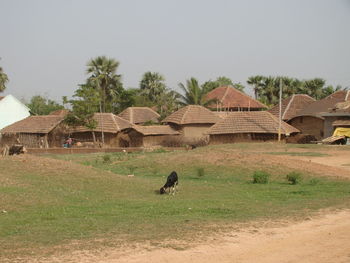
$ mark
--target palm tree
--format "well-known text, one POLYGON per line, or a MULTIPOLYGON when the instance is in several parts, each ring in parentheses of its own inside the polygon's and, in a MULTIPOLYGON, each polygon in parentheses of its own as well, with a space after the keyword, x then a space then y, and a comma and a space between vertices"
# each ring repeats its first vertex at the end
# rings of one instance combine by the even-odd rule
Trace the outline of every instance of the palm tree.
POLYGON ((261 90, 263 83, 264 77, 259 75, 255 75, 257 76, 252 76, 248 78, 247 82, 248 84, 253 86, 255 97, 255 99, 259 99, 261 91, 261 90))
POLYGON ((316 99, 320 99, 322 98, 323 90, 325 84, 325 80, 320 78, 315 78, 313 79, 304 81, 304 92, 310 96, 315 98, 316 99))
POLYGON ((159 96, 161 96, 164 92, 165 94, 166 86, 164 82, 165 81, 164 77, 160 74, 156 72, 153 73, 149 71, 144 74, 141 81, 140 82, 140 88, 142 95, 144 95, 152 102, 157 102, 159 96))
POLYGON ((123 89, 121 81, 121 75, 116 74, 117 69, 120 63, 114 59, 103 56, 99 56, 94 59, 91 59, 87 64, 87 74, 91 74, 88 79, 87 84, 93 87, 101 92, 101 112, 112 111, 115 107, 112 105, 115 104, 118 96, 123 89))
POLYGON ((2 67, 0 67, 0 92, 2 92, 6 89, 6 85, 9 80, 8 77, 3 71, 2 67))
POLYGON ((206 93, 207 95, 206 89, 200 86, 197 80, 193 77, 191 79, 186 81, 186 85, 179 83, 179 85, 180 89, 184 92, 184 96, 180 94, 181 104, 186 105, 199 105, 206 106, 211 103, 213 103, 213 100, 206 100, 205 97, 206 93))

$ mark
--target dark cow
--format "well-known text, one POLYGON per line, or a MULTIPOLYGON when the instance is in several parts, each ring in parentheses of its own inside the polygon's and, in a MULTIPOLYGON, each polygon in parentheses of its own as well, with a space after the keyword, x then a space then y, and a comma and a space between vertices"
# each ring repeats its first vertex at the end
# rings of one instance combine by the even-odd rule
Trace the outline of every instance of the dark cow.
POLYGON ((17 155, 22 154, 26 152, 26 148, 22 145, 14 144, 16 145, 12 145, 9 149, 9 155, 17 155))
POLYGON ((164 194, 165 193, 167 188, 169 189, 169 195, 171 192, 171 190, 173 190, 173 194, 175 194, 176 187, 178 184, 178 176, 176 172, 174 170, 167 178, 167 180, 165 184, 161 189, 160 187, 160 194, 164 194))

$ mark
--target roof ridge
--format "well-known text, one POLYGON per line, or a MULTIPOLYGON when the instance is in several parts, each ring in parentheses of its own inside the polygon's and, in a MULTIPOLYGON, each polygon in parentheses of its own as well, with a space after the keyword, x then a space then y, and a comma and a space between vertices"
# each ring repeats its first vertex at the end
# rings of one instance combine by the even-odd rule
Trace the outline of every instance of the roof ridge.
POLYGON ((114 113, 112 117, 114 124, 115 122, 115 124, 117 128, 117 130, 120 130, 120 128, 116 120, 116 116, 117 117, 114 113))
MULTIPOLYGON (((281 113, 281 119, 283 120, 286 113, 289 109, 291 104, 295 97, 295 94, 293 94, 291 99, 290 100, 283 113, 282 115, 281 113)), ((282 106, 281 104, 281 108, 282 110, 282 106)))
POLYGON ((229 88, 231 87, 227 86, 223 88, 226 88, 225 92, 222 98, 222 101, 224 101, 224 99, 227 95, 229 91, 229 88))
POLYGON ((349 91, 348 89, 345 97, 345 101, 349 100, 348 99, 350 90, 349 91))
POLYGON ((184 120, 184 119, 187 114, 189 110, 190 106, 191 106, 193 105, 188 105, 186 110, 181 119, 181 122, 180 123, 182 124, 184 120))
MULTIPOLYGON (((277 125, 279 128, 279 119, 275 116, 269 112, 268 111, 269 115, 268 113, 269 116, 277 125)), ((283 124, 282 126, 283 122, 281 119, 281 131, 282 133, 283 126, 283 124)), ((277 132, 279 132, 278 129, 277 127, 277 132)))

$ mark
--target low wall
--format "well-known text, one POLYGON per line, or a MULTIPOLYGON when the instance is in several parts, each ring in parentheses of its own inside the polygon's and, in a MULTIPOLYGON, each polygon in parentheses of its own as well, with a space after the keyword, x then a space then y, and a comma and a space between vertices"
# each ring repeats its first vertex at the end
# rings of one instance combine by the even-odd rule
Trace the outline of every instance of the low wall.
MULTIPOLYGON (((32 154, 76 154, 95 153, 103 153, 122 152, 125 150, 127 152, 150 151, 158 149, 151 149, 139 147, 130 147, 126 148, 50 148, 46 149, 42 148, 27 148, 27 153, 32 154)), ((161 149, 170 150, 183 150, 186 148, 182 147, 164 147, 161 149)))

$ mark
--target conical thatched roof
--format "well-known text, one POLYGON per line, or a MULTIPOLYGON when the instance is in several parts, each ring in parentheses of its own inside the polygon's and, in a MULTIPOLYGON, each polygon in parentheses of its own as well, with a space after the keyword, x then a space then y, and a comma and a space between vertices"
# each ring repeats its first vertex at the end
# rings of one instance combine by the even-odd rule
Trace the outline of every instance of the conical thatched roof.
MULTIPOLYGON (((270 113, 266 111, 253 111, 251 112, 232 112, 224 119, 220 121, 211 127, 207 133, 211 135, 218 134, 224 134, 247 133, 273 133, 277 134, 278 132, 279 121, 275 116, 270 113)), ((281 130, 281 134, 289 134, 299 132, 299 130, 288 124, 282 121, 281 130)))
POLYGON ((158 122, 160 115, 152 109, 148 107, 129 107, 117 115, 120 117, 128 121, 133 124, 139 124, 144 123, 149 121, 158 122))
POLYGON ((111 113, 95 113, 93 117, 93 118, 97 123, 97 124, 96 128, 92 130, 86 127, 82 126, 76 127, 72 129, 72 132, 87 132, 91 131, 100 132, 117 133, 122 130, 128 128, 132 126, 131 123, 126 120, 111 113))
MULTIPOLYGON (((283 100, 282 101, 282 120, 289 120, 294 117, 298 115, 297 114, 311 103, 315 102, 315 99, 305 94, 295 94, 283 100)), ((268 111, 278 118, 279 116, 279 104, 268 110, 268 111)))
POLYGON ((259 109, 263 109, 267 108, 267 106, 256 100, 247 95, 231 86, 223 86, 215 89, 210 92, 206 95, 206 99, 209 100, 216 99, 219 103, 214 103, 209 106, 211 108, 216 109, 217 107, 222 108, 238 108, 236 109, 242 108, 259 109))
POLYGON ((166 123, 174 123, 179 125, 190 124, 213 124, 220 120, 220 118, 218 117, 212 112, 204 107, 197 105, 189 105, 185 107, 184 107, 173 113, 167 117, 161 122, 166 123))

